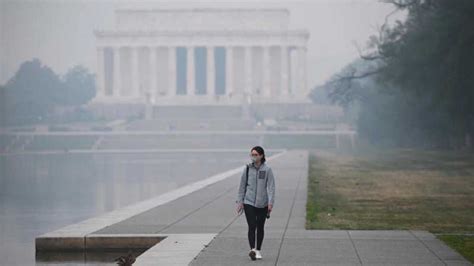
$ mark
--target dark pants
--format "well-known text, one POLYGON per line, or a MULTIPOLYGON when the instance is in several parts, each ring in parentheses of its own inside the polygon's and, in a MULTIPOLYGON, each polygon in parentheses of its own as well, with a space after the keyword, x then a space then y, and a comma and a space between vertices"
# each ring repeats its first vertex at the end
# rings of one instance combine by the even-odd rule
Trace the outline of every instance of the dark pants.
POLYGON ((260 250, 263 241, 264 235, 264 226, 267 214, 268 208, 266 207, 262 208, 258 208, 248 204, 244 204, 244 209, 246 218, 248 225, 248 236, 249 244, 251 249, 255 248, 255 232, 257 232, 257 250, 260 250))

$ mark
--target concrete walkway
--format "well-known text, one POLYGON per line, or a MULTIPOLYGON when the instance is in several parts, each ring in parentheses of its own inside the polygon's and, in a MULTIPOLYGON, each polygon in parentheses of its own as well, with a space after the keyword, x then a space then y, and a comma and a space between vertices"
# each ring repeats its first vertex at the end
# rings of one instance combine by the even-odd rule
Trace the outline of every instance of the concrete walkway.
MULTIPOLYGON (((289 151, 269 162, 275 175, 276 191, 274 210, 265 226, 265 237, 262 247, 263 261, 251 261, 248 255, 247 227, 244 214, 238 217, 235 212, 235 200, 241 172, 239 173, 165 204, 99 230, 91 234, 164 234, 216 234, 209 244, 188 265, 246 265, 256 263, 263 265, 471 265, 468 261, 440 241, 431 233, 424 231, 396 231, 376 230, 372 231, 344 230, 304 230, 308 164, 308 153, 304 151, 289 151)), ((173 260, 173 254, 167 254, 170 262, 173 260)), ((177 252, 175 258, 180 257, 177 252)))

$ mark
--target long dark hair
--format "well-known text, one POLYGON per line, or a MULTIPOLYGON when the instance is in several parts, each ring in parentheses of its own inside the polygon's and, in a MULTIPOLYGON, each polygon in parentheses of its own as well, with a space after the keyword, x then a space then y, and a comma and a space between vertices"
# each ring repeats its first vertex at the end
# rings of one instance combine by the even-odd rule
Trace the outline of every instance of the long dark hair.
POLYGON ((264 163, 266 160, 264 150, 261 146, 256 146, 252 148, 251 151, 256 150, 259 155, 263 155, 261 161, 261 163, 264 163))

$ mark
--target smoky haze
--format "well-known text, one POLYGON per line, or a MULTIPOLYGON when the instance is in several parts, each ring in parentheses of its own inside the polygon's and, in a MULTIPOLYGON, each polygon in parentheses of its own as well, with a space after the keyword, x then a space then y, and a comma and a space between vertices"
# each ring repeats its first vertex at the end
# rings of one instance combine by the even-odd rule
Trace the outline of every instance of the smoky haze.
MULTIPOLYGON (((77 262, 90 258, 94 265, 109 264, 118 253, 86 256, 80 247, 77 255, 35 252, 52 247, 49 236, 79 237, 79 246, 95 234, 153 234, 159 233, 219 234, 228 229, 221 237, 242 233, 241 241, 247 239, 246 220, 234 220, 246 171, 261 145, 268 160, 263 168, 252 168, 253 184, 276 184, 275 213, 271 215, 269 235, 277 233, 283 237, 268 238, 279 251, 264 253, 270 260, 293 250, 282 243, 286 234, 279 231, 292 227, 294 241, 301 241, 301 260, 335 261, 333 252, 316 252, 304 249, 322 246, 328 250, 341 250, 339 239, 319 245, 325 238, 317 239, 303 230, 303 222, 310 229, 420 229, 457 234, 457 230, 473 233, 474 172, 473 143, 474 128, 473 57, 474 1, 449 1, 395 0, 219 1, 186 1, 0 0, 0 265, 20 265, 77 262)), ((364 241, 341 240, 353 251, 365 241, 384 241, 388 248, 367 248, 372 258, 379 259, 389 255, 397 264, 399 257, 421 263, 430 256, 436 263, 441 259, 433 251, 446 251, 444 245, 429 251, 423 240, 432 238, 423 231, 419 240, 412 232, 400 231, 384 240, 359 235, 364 241), (420 248, 400 250, 399 239, 411 236, 420 248)), ((207 246, 212 250, 239 252, 223 241, 207 246)), ((356 252, 349 262, 340 256, 341 263, 366 263, 356 252)), ((201 260, 225 260, 210 251, 201 260)), ((70 248, 65 240, 61 247, 70 248)))
POLYGON ((474 1, 379 0, 235 1, 186 1, 0 0, 0 265, 77 264, 110 265, 115 260, 151 259, 150 265, 169 265, 162 260, 203 265, 242 265, 243 259, 259 259, 264 222, 269 219, 262 253, 267 262, 314 265, 329 261, 341 264, 469 264, 454 249, 474 261, 472 251, 474 215, 474 49, 474 1), (254 251, 252 244, 255 228, 257 247, 254 251), (133 245, 135 253, 125 254, 133 245))
MULTIPOLYGON (((198 7, 233 7, 256 8, 281 7, 290 9, 290 28, 306 28, 310 34, 308 45, 308 85, 312 87, 322 83, 345 65, 359 56, 353 42, 364 46, 369 36, 376 33, 378 27, 384 22, 385 16, 393 10, 393 6, 376 1, 344 0, 290 1, 286 2, 274 1, 242 1, 238 3, 231 1, 154 1, 143 2, 111 1, 23 1, 14 1, 2 0, 0 10, 0 84, 7 82, 14 74, 22 62, 37 57, 56 72, 62 74, 75 65, 82 65, 94 72, 96 71, 95 43, 93 29, 114 29, 114 9, 118 7, 147 7, 152 6, 161 8, 198 7)), ((394 19, 403 19, 403 13, 392 17, 394 19)))

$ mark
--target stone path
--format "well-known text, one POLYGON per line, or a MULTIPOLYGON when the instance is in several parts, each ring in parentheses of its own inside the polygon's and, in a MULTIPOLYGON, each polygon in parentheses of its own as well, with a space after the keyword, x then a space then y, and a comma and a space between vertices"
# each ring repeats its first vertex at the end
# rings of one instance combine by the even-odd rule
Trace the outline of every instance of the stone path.
MULTIPOLYGON (((106 227, 91 234, 164 234, 216 234, 210 242, 188 265, 244 265, 256 263, 263 265, 473 265, 427 231, 381 230, 304 230, 308 164, 308 151, 295 150, 289 151, 269 162, 275 174, 276 192, 274 209, 265 226, 265 237, 262 247, 263 260, 251 261, 248 256, 247 226, 244 215, 237 216, 235 212, 235 200, 240 173, 236 174, 170 202, 106 227)), ((175 265, 187 265, 175 252, 177 260, 175 265)), ((174 254, 166 254, 170 264, 173 260, 174 254)))

